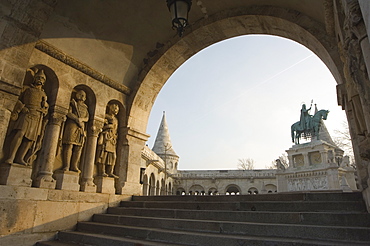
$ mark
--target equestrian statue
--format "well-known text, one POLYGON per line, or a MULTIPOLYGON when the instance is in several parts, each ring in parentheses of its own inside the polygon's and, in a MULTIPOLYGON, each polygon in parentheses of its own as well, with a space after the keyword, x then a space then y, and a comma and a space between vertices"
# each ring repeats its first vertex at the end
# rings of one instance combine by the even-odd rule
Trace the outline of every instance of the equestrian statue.
POLYGON ((316 104, 315 105, 315 111, 316 111, 314 115, 310 115, 309 112, 311 109, 312 105, 312 101, 311 100, 311 105, 309 109, 307 109, 305 104, 302 105, 301 113, 300 117, 300 121, 299 121, 295 123, 291 126, 291 132, 292 142, 296 144, 299 144, 299 140, 302 136, 305 138, 309 138, 310 136, 312 140, 315 136, 318 141, 319 139, 319 132, 321 124, 321 119, 326 120, 329 112, 328 110, 321 110, 317 111, 316 104))

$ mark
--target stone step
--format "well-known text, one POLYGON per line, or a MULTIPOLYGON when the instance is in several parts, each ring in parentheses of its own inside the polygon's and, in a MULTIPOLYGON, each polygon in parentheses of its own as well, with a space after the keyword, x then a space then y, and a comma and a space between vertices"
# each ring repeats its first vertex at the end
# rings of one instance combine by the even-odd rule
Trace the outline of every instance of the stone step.
MULTIPOLYGON (((78 231, 83 232, 93 233, 111 235, 125 235, 125 237, 132 237, 143 240, 156 241, 162 242, 175 243, 186 245, 218 246, 233 245, 317 245, 369 245, 370 241, 355 241, 349 237, 341 236, 344 240, 339 240, 336 238, 321 240, 316 237, 312 239, 280 237, 267 235, 272 233, 266 233, 265 225, 260 225, 259 232, 263 236, 246 235, 246 231, 243 231, 243 234, 226 234, 225 231, 212 233, 208 232, 190 231, 181 230, 183 231, 174 230, 132 226, 115 225, 92 222, 84 222, 78 224, 78 231)), ((295 230, 287 231, 283 234, 294 234, 295 230)), ((94 245, 114 245, 112 244, 101 244, 95 243, 94 245)), ((306 231, 306 229, 301 226, 300 230, 306 231)), ((282 231, 278 227, 276 231, 282 231)), ((229 228, 234 230, 238 228, 229 228)), ((337 228, 333 228, 334 232, 337 228)))
MULTIPOLYGON (((132 216, 102 215, 96 215, 94 218, 94 222, 111 224, 117 225, 130 226, 145 227, 161 229, 168 229, 216 233, 256 236, 279 237, 301 238, 308 239, 332 239, 358 241, 370 241, 370 228, 362 227, 325 226, 319 225, 280 224, 275 224, 251 222, 210 221, 206 220, 189 220, 165 218, 144 217, 132 216)), ((86 224, 81 223, 84 228, 86 229, 86 224)))
POLYGON ((76 244, 71 242, 67 242, 55 241, 46 241, 44 242, 40 242, 36 243, 36 246, 75 246, 76 244))
POLYGON ((352 192, 348 193, 338 192, 310 192, 308 193, 272 193, 268 194, 248 195, 222 195, 212 196, 190 195, 182 196, 133 196, 132 201, 201 201, 206 202, 211 201, 215 202, 242 201, 363 201, 362 194, 359 192, 352 192))
POLYGON ((292 212, 309 211, 313 212, 328 211, 360 211, 365 212, 366 208, 364 202, 360 201, 251 201, 231 202, 233 201, 225 202, 195 202, 187 201, 189 202, 181 201, 122 201, 120 204, 121 207, 153 208, 180 209, 203 210, 217 210, 240 211, 286 211, 292 212))
POLYGON ((94 215, 92 222, 79 222, 75 232, 59 232, 59 243, 67 244, 42 245, 46 246, 93 245, 190 245, 212 246, 247 245, 332 245, 370 245, 370 216, 367 212, 361 194, 357 193, 314 193, 273 194, 241 196, 173 196, 151 197, 134 197, 134 201, 127 201, 121 202, 121 207, 109 208, 107 214, 94 215))
POLYGON ((130 238, 124 237, 121 235, 119 236, 105 235, 98 233, 92 233, 72 231, 67 232, 58 232, 58 237, 60 241, 55 241, 61 244, 39 244, 42 246, 75 246, 79 245, 79 246, 83 245, 90 246, 94 245, 99 246, 183 246, 184 244, 173 243, 154 241, 149 241, 130 238))
POLYGON ((322 225, 351 226, 370 227, 370 214, 363 212, 352 213, 326 212, 272 212, 250 211, 224 211, 192 210, 170 209, 129 208, 121 207, 113 207, 108 209, 109 214, 150 217, 171 218, 186 219, 209 220, 244 222, 278 223, 283 224, 293 224, 322 225))

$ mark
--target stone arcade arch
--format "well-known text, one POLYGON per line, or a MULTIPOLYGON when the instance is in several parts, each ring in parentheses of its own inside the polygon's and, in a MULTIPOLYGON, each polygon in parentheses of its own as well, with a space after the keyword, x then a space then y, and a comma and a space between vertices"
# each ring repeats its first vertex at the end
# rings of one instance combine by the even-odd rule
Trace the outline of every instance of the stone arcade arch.
MULTIPOLYGON (((345 36, 352 35, 360 43, 362 51, 353 55, 361 58, 353 58, 360 60, 355 66, 360 66, 361 59, 369 54, 370 50, 366 30, 353 24, 343 21, 343 12, 348 16, 357 14, 355 8, 356 3, 342 3, 342 8, 337 1, 335 7, 338 15, 334 17, 330 13, 326 13, 326 25, 312 18, 294 10, 272 6, 255 6, 246 8, 228 9, 195 23, 183 38, 168 43, 162 48, 155 51, 159 52, 152 58, 147 61, 147 67, 139 74, 140 85, 138 89, 130 99, 130 109, 128 123, 141 131, 145 131, 150 110, 159 92, 172 73, 184 62, 193 55, 204 48, 219 41, 240 35, 255 34, 266 34, 279 36, 293 40, 303 45, 312 51, 321 59, 331 72, 338 85, 339 102, 346 111, 350 126, 355 130, 356 113, 354 117, 351 108, 346 100, 347 92, 343 88, 346 81, 354 79, 359 85, 358 93, 362 99, 361 106, 365 116, 361 120, 368 125, 367 132, 370 128, 370 104, 364 102, 370 100, 368 83, 369 79, 365 72, 356 79, 356 73, 361 73, 352 66, 353 74, 344 74, 345 68, 351 53, 344 49, 338 41, 344 43, 345 36), (349 34, 344 33, 351 28, 358 29, 349 34), (341 61, 341 57, 346 61, 341 61), (335 24, 337 29, 333 28, 335 24)), ((367 189, 369 177, 368 170, 370 156, 370 142, 368 138, 361 140, 352 129, 351 135, 353 139, 357 165, 359 170, 363 188, 367 189)), ((325 7, 333 7, 333 3, 327 2, 325 7)), ((370 62, 364 61, 364 66, 370 67, 370 62)), ((365 197, 370 197, 369 191, 363 193, 365 197)))
POLYGON ((189 189, 189 195, 205 195, 205 192, 204 187, 198 184, 194 184, 196 185, 192 185, 189 189))
POLYGON ((199 51, 214 43, 233 37, 250 34, 265 34, 274 35, 287 38, 295 41, 303 45, 315 53, 326 65, 332 73, 338 84, 342 83, 343 79, 341 71, 342 67, 338 51, 332 44, 336 42, 334 38, 327 35, 326 31, 324 26, 312 19, 306 16, 297 19, 294 11, 271 7, 257 7, 252 9, 248 8, 228 11, 223 12, 216 16, 211 16, 201 24, 194 25, 190 33, 174 43, 171 43, 156 60, 151 60, 151 67, 141 73, 142 82, 134 97, 132 102, 128 124, 142 131, 145 131, 148 118, 155 99, 163 86, 172 73, 184 62, 199 51), (218 30, 214 33, 210 33, 210 30, 218 30), (307 18, 310 23, 316 23, 307 25, 307 18), (180 54, 179 50, 187 51, 181 53, 180 54), (204 37, 210 35, 203 39, 198 37, 204 37))
POLYGON ((232 185, 228 185, 225 190, 225 194, 228 195, 241 195, 241 191, 240 187, 234 184, 230 184, 232 185))
POLYGON ((272 184, 269 184, 265 185, 264 189, 265 189, 267 193, 273 193, 277 192, 277 188, 276 185, 272 184))
POLYGON ((178 189, 177 187, 176 194, 177 195, 186 195, 186 192, 184 188, 180 187, 178 189))
POLYGON ((259 194, 259 192, 257 188, 256 187, 252 187, 248 189, 248 194, 250 194, 254 195, 259 194))

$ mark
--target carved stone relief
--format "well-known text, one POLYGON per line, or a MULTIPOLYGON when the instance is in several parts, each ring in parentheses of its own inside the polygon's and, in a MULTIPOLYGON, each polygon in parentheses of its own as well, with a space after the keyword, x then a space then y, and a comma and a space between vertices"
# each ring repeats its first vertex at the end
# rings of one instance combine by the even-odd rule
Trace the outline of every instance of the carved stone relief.
POLYGON ((322 163, 322 158, 320 152, 311 152, 313 153, 309 153, 310 166, 311 165, 317 165, 322 163))
POLYGON ((302 155, 296 155, 294 156, 293 157, 294 167, 303 167, 304 165, 304 156, 302 155))
POLYGON ((327 190, 328 188, 328 184, 327 177, 314 177, 310 178, 302 178, 288 179, 288 191, 296 191, 315 190, 327 190))

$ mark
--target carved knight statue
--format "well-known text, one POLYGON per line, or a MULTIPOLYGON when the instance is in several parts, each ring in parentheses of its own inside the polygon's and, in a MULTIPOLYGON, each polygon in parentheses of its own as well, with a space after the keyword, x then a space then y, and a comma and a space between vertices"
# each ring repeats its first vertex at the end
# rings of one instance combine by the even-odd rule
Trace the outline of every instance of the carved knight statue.
POLYGON ((105 117, 105 124, 103 130, 100 134, 98 139, 97 156, 97 166, 98 176, 118 178, 118 176, 113 173, 116 160, 116 150, 117 138, 118 120, 116 117, 119 111, 119 106, 116 104, 110 104, 108 107, 108 112, 105 117))
POLYGON ((29 86, 25 87, 19 98, 11 115, 11 120, 15 121, 12 129, 16 132, 10 143, 10 152, 7 159, 4 161, 7 163, 13 163, 13 162, 24 165, 31 165, 35 157, 37 152, 41 147, 44 129, 47 122, 46 116, 48 111, 49 106, 47 102, 47 96, 43 89, 44 84, 46 80, 46 76, 43 70, 35 70, 37 71, 30 70, 34 77, 32 84, 29 86))
POLYGON ((62 157, 63 165, 63 171, 69 171, 80 172, 78 167, 80 159, 83 146, 85 142, 86 135, 85 128, 85 124, 89 119, 88 106, 84 103, 86 99, 86 94, 83 90, 79 90, 76 92, 75 99, 71 99, 69 110, 67 114, 67 118, 62 139, 63 149, 62 157))

